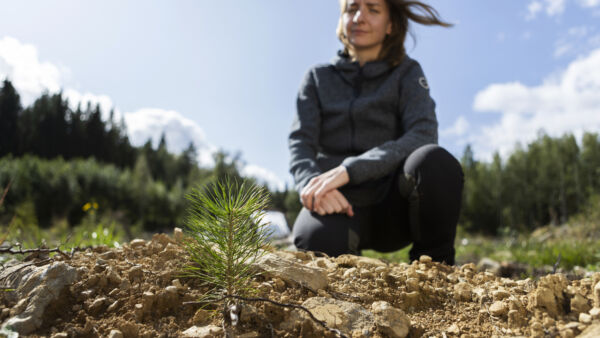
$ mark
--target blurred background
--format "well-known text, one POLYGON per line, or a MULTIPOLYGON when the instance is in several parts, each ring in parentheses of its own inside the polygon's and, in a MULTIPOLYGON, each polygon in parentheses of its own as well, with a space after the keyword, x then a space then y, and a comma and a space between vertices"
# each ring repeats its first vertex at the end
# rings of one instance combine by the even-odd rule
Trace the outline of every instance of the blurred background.
MULTIPOLYGON (((273 209, 282 212, 288 224, 292 224, 300 206, 288 168, 287 136, 295 111, 295 97, 303 74, 314 64, 328 62, 341 46, 335 34, 339 11, 337 0, 274 1, 126 1, 24 0, 19 2, 0 0, 0 225, 3 229, 0 239, 39 247, 43 239, 53 243, 115 244, 148 233, 170 231, 184 222, 187 195, 190 190, 228 175, 247 178, 270 189, 273 209)), ((596 251, 600 182, 600 0, 537 0, 502 2, 468 0, 424 1, 438 10, 442 18, 456 25, 450 29, 414 26, 406 47, 410 56, 421 62, 436 102, 441 144, 461 160, 467 178, 457 241, 459 260, 474 261, 485 255, 500 260, 554 262, 560 252, 568 266, 595 266, 600 259, 596 251)), ((406 260, 404 251, 384 257, 406 260)))

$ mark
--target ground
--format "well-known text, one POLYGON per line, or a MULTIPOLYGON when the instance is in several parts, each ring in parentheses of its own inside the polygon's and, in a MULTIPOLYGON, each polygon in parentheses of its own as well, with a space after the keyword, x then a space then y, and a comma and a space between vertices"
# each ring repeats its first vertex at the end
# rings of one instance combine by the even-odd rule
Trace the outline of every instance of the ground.
MULTIPOLYGON (((292 265, 302 266, 324 278, 324 283, 317 289, 279 272, 265 272, 252 281, 258 292, 255 296, 267 298, 281 303, 302 304, 314 297, 341 300, 371 311, 375 302, 382 301, 404 312, 410 321, 409 337, 430 337, 553 336, 572 337, 594 328, 600 321, 599 300, 600 292, 600 272, 586 278, 572 280, 561 274, 546 275, 537 279, 517 280, 499 277, 490 272, 478 271, 474 264, 451 266, 434 262, 425 256, 411 264, 386 262, 378 259, 345 255, 335 258, 317 256, 312 253, 273 250, 271 254, 292 265)), ((45 308, 39 325, 25 337, 106 337, 115 329, 125 337, 177 337, 192 326, 222 325, 221 304, 210 304, 203 309, 194 303, 207 289, 196 280, 181 276, 182 267, 188 263, 187 254, 174 238, 161 234, 148 241, 135 240, 118 248, 101 247, 74 253, 72 257, 53 256, 53 262, 42 261, 41 266, 64 263, 76 271, 76 278, 45 308)), ((236 331, 238 335, 275 337, 332 337, 337 336, 303 316, 296 310, 264 302, 250 302, 243 305, 240 324, 236 331)), ((0 305, 2 322, 27 312, 28 301, 10 298, 17 290, 3 293, 0 305)), ((361 331, 343 332, 343 319, 330 321, 321 314, 330 326, 336 326, 347 336, 384 337, 390 335, 376 322, 361 331)))

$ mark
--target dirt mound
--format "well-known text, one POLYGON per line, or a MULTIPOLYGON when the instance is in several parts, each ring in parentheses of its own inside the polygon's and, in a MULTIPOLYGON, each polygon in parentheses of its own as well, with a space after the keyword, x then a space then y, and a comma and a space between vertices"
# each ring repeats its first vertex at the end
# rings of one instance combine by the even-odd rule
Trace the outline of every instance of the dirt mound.
MULTIPOLYGON (((589 278, 570 280, 559 274, 545 276, 536 281, 501 278, 489 272, 478 272, 473 264, 453 267, 435 263, 425 256, 411 264, 391 264, 375 259, 346 255, 335 258, 318 257, 311 253, 274 251, 256 267, 266 272, 253 282, 258 290, 257 297, 264 297, 282 303, 303 304, 319 318, 349 336, 387 337, 408 335, 412 337, 549 336, 573 337, 587 330, 591 333, 600 323, 600 272, 589 278)), ((1 293, 0 317, 4 331, 23 329, 14 323, 26 323, 29 331, 20 331, 32 337, 147 337, 222 336, 220 308, 216 305, 201 309, 196 305, 182 303, 196 300, 207 290, 195 280, 180 277, 182 267, 187 261, 187 255, 174 239, 165 235, 155 235, 151 241, 135 240, 118 249, 98 248, 77 253, 70 260, 56 255, 53 262, 38 267, 31 265, 7 268, 0 278, 11 278, 19 281, 18 290, 1 293), (61 284, 49 271, 62 271, 64 276, 74 274, 74 282, 61 284), (31 313, 38 314, 34 322, 31 313)), ((254 302, 243 304, 238 335, 246 337, 319 337, 335 335, 312 321, 301 311, 264 302, 254 302)))

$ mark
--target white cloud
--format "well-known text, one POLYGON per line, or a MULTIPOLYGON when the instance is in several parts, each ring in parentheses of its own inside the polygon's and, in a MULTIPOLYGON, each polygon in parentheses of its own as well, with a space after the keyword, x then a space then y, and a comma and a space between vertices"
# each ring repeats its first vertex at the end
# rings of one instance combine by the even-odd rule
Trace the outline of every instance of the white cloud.
POLYGON ((566 5, 566 0, 534 0, 529 3, 527 7, 527 12, 526 19, 531 20, 535 18, 540 11, 545 11, 547 15, 551 17, 559 15, 563 13, 565 9, 566 5))
POLYGON ((254 178, 260 183, 266 184, 271 190, 277 190, 281 191, 285 189, 285 184, 277 175, 270 171, 262 167, 253 164, 249 164, 244 167, 241 171, 241 175, 246 177, 250 177, 254 178))
POLYGON ((527 20, 531 20, 535 18, 539 12, 543 9, 543 6, 541 2, 539 1, 533 1, 527 6, 528 13, 526 17, 527 20))
POLYGON ((600 34, 595 35, 596 28, 592 26, 577 26, 569 28, 565 33, 564 32, 555 43, 554 57, 557 58, 568 56, 576 56, 588 53, 595 48, 600 47, 600 34))
POLYGON ((114 117, 117 122, 119 121, 121 115, 115 108, 111 98, 106 95, 98 95, 87 92, 86 93, 82 93, 76 90, 71 89, 67 89, 63 91, 63 97, 67 99, 69 103, 69 107, 74 110, 80 103, 81 109, 85 109, 87 104, 90 103, 93 107, 98 104, 99 105, 103 115, 103 119, 107 121, 111 109, 115 109, 115 115, 114 117))
POLYGON ((61 73, 58 67, 48 62, 39 62, 37 50, 33 45, 20 43, 18 40, 11 37, 5 37, 0 40, 0 80, 4 80, 7 76, 21 95, 21 101, 25 106, 30 104, 45 90, 52 92, 56 92, 60 90, 61 80, 61 73))
POLYGON ((558 15, 563 13, 565 9, 566 0, 545 0, 546 4, 546 12, 548 16, 553 16, 558 15))
POLYGON ((452 126, 442 130, 439 135, 446 137, 451 136, 461 136, 465 134, 468 130, 470 125, 466 118, 462 115, 457 118, 457 119, 452 126))
MULTIPOLYGON (((567 0, 532 0, 527 6, 527 12, 526 19, 529 20, 535 19, 538 14, 543 11, 550 17, 558 16, 565 12, 567 0)), ((580 7, 587 8, 592 8, 600 6, 600 0, 576 0, 576 2, 580 7)))
POLYGON ((590 8, 598 6, 600 6, 600 0, 578 0, 579 5, 585 8, 590 8))
MULTIPOLYGON (((107 120, 111 109, 114 109, 114 117, 117 122, 123 117, 127 126, 128 135, 132 144, 136 146, 143 145, 149 138, 153 140, 153 145, 157 144, 163 131, 166 138, 168 150, 175 153, 184 151, 192 141, 197 149, 199 165, 210 166, 214 165, 213 154, 217 151, 217 147, 208 142, 202 128, 195 122, 176 111, 153 108, 145 108, 130 112, 121 113, 108 95, 100 95, 88 92, 83 93, 72 88, 65 88, 65 79, 71 76, 69 70, 47 62, 41 62, 38 57, 38 52, 35 46, 22 43, 16 39, 9 37, 0 38, 0 80, 7 78, 12 82, 20 95, 23 106, 30 106, 44 91, 53 94, 63 90, 63 95, 69 102, 69 106, 74 110, 80 103, 84 109, 89 101, 93 105, 99 104, 103 113, 103 119, 107 120)), ((246 165, 240 169, 242 175, 254 177, 261 182, 268 184, 270 188, 284 190, 284 182, 273 173, 266 169, 256 165, 246 165)))
POLYGON ((575 60, 560 74, 549 77, 539 85, 530 87, 517 82, 493 84, 479 92, 475 97, 473 107, 477 111, 501 112, 500 122, 482 128, 480 132, 469 136, 469 140, 473 145, 476 153, 488 159, 493 151, 498 150, 505 156, 513 150, 516 142, 527 143, 535 139, 540 129, 552 136, 559 136, 565 133, 573 133, 577 136, 581 136, 584 131, 600 131, 600 48, 595 50, 585 57, 575 60))
POLYGON ((212 155, 217 151, 217 147, 207 142, 203 129, 195 122, 185 117, 177 111, 159 109, 155 108, 144 108, 133 112, 128 112, 124 113, 124 117, 131 143, 136 146, 140 146, 146 143, 148 139, 152 140, 155 147, 158 143, 163 132, 166 138, 167 148, 170 152, 178 153, 184 150, 193 142, 197 150, 199 156, 198 160, 201 166, 211 166, 215 164, 212 155))

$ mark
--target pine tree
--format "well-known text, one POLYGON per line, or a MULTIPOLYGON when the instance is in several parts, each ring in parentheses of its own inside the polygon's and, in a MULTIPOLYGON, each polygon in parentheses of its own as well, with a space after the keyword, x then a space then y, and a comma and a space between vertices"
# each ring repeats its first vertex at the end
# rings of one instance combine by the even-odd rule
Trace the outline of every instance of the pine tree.
POLYGON ((19 133, 18 122, 19 115, 22 109, 19 96, 9 80, 5 79, 3 82, 3 86, 0 90, 0 157, 1 157, 10 153, 16 154, 17 150, 19 133))

